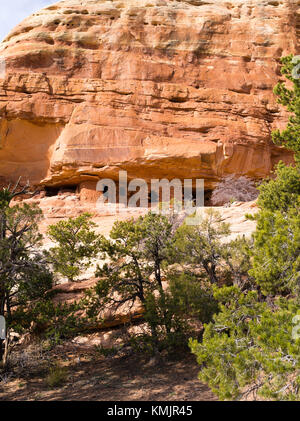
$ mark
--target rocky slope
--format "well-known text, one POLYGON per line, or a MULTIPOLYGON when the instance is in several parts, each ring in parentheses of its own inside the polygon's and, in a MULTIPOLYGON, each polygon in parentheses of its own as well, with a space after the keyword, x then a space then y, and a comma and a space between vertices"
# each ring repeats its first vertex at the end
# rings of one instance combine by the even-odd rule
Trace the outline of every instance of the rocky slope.
POLYGON ((131 177, 205 178, 208 189, 226 173, 245 174, 255 177, 265 177, 278 159, 291 160, 291 154, 273 146, 270 141, 271 130, 286 123, 287 116, 276 102, 271 90, 279 78, 279 58, 283 55, 298 52, 297 35, 300 23, 298 1, 292 0, 168 0, 97 0, 65 0, 50 6, 26 19, 9 34, 0 47, 0 174, 2 181, 20 176, 29 177, 31 184, 62 185, 76 185, 102 177, 115 177, 120 168, 126 169, 131 177))

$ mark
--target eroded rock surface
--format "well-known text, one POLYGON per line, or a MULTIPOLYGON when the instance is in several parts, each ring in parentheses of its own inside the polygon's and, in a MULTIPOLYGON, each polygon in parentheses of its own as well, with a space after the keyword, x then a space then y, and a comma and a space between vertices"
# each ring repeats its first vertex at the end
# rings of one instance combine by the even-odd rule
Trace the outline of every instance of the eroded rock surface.
POLYGON ((277 103, 271 90, 279 78, 279 58, 283 55, 298 52, 297 37, 300 23, 298 2, 294 0, 269 1, 243 0, 113 0, 69 0, 56 3, 36 13, 24 21, 11 32, 0 46, 0 176, 5 180, 22 176, 30 179, 31 184, 64 185, 77 184, 102 177, 116 177, 119 169, 128 170, 129 177, 158 178, 205 178, 208 189, 225 174, 246 174, 253 177, 265 177, 278 159, 291 160, 291 154, 273 146, 270 140, 271 130, 286 125, 287 115, 277 103))

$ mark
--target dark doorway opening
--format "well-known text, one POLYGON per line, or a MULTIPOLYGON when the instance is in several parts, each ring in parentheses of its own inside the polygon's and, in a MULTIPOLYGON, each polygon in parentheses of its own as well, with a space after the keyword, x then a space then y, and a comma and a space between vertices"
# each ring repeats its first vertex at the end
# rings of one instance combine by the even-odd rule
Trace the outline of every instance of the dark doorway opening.
POLYGON ((78 185, 68 185, 64 186, 45 186, 46 197, 51 197, 56 196, 63 193, 69 193, 74 194, 78 193, 78 185))
POLYGON ((46 197, 50 197, 57 196, 59 192, 60 188, 61 187, 51 187, 45 186, 46 197))

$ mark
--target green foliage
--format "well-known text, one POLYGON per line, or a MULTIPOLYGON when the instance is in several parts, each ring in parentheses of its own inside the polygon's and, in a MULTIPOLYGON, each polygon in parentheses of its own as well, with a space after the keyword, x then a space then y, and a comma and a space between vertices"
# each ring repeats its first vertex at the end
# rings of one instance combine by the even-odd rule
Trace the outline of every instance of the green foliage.
POLYGON ((231 249, 226 247, 222 255, 230 269, 229 274, 235 286, 215 288, 214 298, 219 301, 219 311, 213 316, 213 321, 205 326, 202 342, 190 339, 190 347, 201 367, 199 378, 210 386, 221 400, 249 398, 254 401, 257 394, 266 399, 277 400, 300 400, 300 342, 299 335, 293 335, 295 315, 300 315, 299 304, 300 270, 300 219, 299 215, 300 193, 299 161, 300 145, 300 79, 293 79, 292 72, 296 63, 292 63, 292 55, 283 59, 282 73, 293 83, 293 89, 289 89, 281 82, 274 88, 279 100, 292 113, 287 128, 281 132, 277 131, 273 133, 273 139, 276 144, 283 145, 295 152, 297 167, 288 167, 281 163, 277 167, 274 180, 265 181, 259 188, 260 194, 258 200, 259 211, 252 219, 257 219, 257 227, 253 237, 253 243, 243 244, 242 239, 238 239, 231 249), (248 270, 250 277, 247 284, 241 282, 248 270), (235 281, 238 274, 239 282, 235 281))
POLYGON ((152 294, 148 294, 145 304, 145 311, 144 318, 150 327, 153 341, 153 351, 155 347, 160 351, 167 348, 170 352, 173 349, 175 344, 178 352, 180 347, 186 347, 186 341, 187 339, 185 334, 188 328, 180 311, 180 309, 177 305, 176 297, 173 296, 169 290, 165 290, 163 294, 156 295, 152 294))
POLYGON ((38 230, 38 224, 42 217, 42 213, 37 207, 24 204, 11 207, 7 206, 0 209, 0 308, 2 315, 5 307, 8 321, 12 318, 11 310, 20 305, 25 305, 30 301, 39 297, 52 286, 52 276, 40 250, 42 237, 38 230))
POLYGON ((221 400, 241 399, 249 396, 255 398, 257 393, 265 398, 275 400, 299 400, 300 368, 300 339, 292 339, 293 319, 297 313, 300 314, 299 307, 295 301, 281 298, 269 304, 259 300, 258 292, 252 291, 244 293, 235 286, 215 289, 215 297, 220 303, 220 312, 214 316, 214 321, 205 326, 202 344, 195 340, 190 340, 190 347, 201 367, 199 379, 208 384, 221 400))
POLYGON ((300 80, 293 77, 293 72, 297 63, 291 55, 282 59, 283 65, 281 71, 292 83, 293 89, 288 89, 282 81, 273 89, 278 98, 278 102, 287 107, 288 111, 292 113, 286 129, 281 132, 277 131, 273 132, 273 141, 277 144, 283 145, 295 152, 296 167, 286 166, 282 163, 277 166, 275 174, 277 179, 264 182, 259 188, 260 192, 258 203, 260 210, 255 217, 257 221, 257 228, 254 234, 254 244, 252 252, 252 268, 249 272, 266 295, 270 294, 299 293, 300 281, 300 218, 299 214, 300 206, 300 170, 299 166, 300 160, 300 80))
POLYGON ((300 79, 293 77, 293 71, 300 60, 294 60, 293 55, 290 55, 281 59, 282 65, 281 72, 288 80, 292 82, 292 88, 287 87, 284 82, 279 82, 274 89, 274 93, 278 96, 278 102, 287 107, 287 110, 292 113, 289 119, 287 127, 282 131, 277 130, 273 132, 272 137, 275 144, 282 145, 295 152, 295 159, 299 166, 300 162, 300 141, 299 143, 300 135, 300 79))
POLYGON ((54 365, 56 366, 50 368, 49 373, 46 378, 46 383, 48 387, 52 389, 55 388, 62 386, 67 380, 68 375, 68 371, 66 367, 62 367, 58 365, 54 365))
POLYGON ((300 281, 300 221, 299 210, 292 208, 285 214, 279 211, 262 210, 257 217, 257 228, 254 234, 254 245, 252 253, 252 268, 249 272, 255 279, 256 283, 260 286, 262 291, 265 295, 272 294, 295 292, 299 293, 300 281))
POLYGON ((33 305, 28 314, 28 319, 34 322, 35 331, 51 341, 52 344, 59 344, 62 340, 73 337, 83 329, 87 321, 87 319, 82 314, 83 307, 81 302, 67 303, 54 303, 51 299, 39 301, 33 305))
POLYGON ((133 335, 129 338, 128 343, 128 344, 131 348, 134 354, 143 354, 143 355, 148 357, 152 355, 153 355, 153 349, 151 336, 147 334, 141 334, 139 335, 133 335))
POLYGON ((0 190, 0 209, 2 210, 8 208, 9 205, 13 197, 13 195, 9 188, 2 188, 4 189, 0 190))
POLYGON ((211 320, 213 315, 218 309, 216 300, 214 300, 210 283, 204 286, 202 280, 191 274, 180 274, 174 273, 171 277, 168 288, 164 290, 164 295, 150 293, 146 298, 144 319, 147 323, 149 329, 142 334, 132 337, 130 341, 131 345, 136 352, 140 352, 152 355, 158 352, 167 351, 169 356, 179 355, 187 351, 187 345, 188 337, 197 335, 195 328, 195 321, 200 329, 199 322, 207 322, 211 320))
POLYGON ((110 240, 102 237, 101 242, 100 249, 102 253, 102 259, 109 257, 110 261, 97 269, 96 275, 101 278, 96 289, 97 295, 107 302, 121 306, 124 302, 133 303, 138 299, 144 304, 146 300, 146 296, 157 290, 162 290, 162 275, 163 265, 166 261, 168 250, 172 241, 172 226, 167 217, 160 214, 156 215, 151 213, 136 220, 131 219, 127 221, 116 222, 113 227, 110 234, 110 240), (116 292, 120 298, 115 298, 116 292))
POLYGON ((42 218, 42 211, 36 206, 29 206, 27 203, 22 205, 16 205, 12 207, 8 206, 0 209, 0 230, 1 252, 1 262, 3 267, 6 265, 3 262, 7 259, 11 258, 12 252, 13 243, 17 242, 21 247, 18 254, 18 258, 26 257, 26 250, 25 245, 35 246, 37 248, 41 246, 42 235, 38 231, 38 224, 42 218))
POLYGON ((56 303, 52 292, 48 292, 45 297, 34 301, 27 306, 20 306, 16 309, 11 325, 14 331, 21 333, 30 332, 48 341, 51 346, 61 343, 64 340, 74 337, 84 330, 87 324, 93 322, 93 319, 84 314, 85 306, 84 300, 71 303, 56 303))
POLYGON ((22 306, 40 299, 46 297, 49 292, 53 286, 53 274, 51 273, 46 265, 44 266, 37 261, 31 263, 31 265, 26 272, 22 281, 20 280, 18 292, 17 296, 14 300, 14 306, 12 307, 22 306), (17 297, 18 301, 16 303, 15 301, 17 297))
POLYGON ((117 349, 114 347, 105 347, 102 345, 96 345, 94 348, 96 352, 102 356, 106 357, 110 357, 116 355, 117 353, 117 349))
POLYGON ((207 323, 211 321, 212 317, 218 310, 218 305, 216 300, 214 299, 212 286, 209 282, 205 282, 200 276, 193 273, 183 273, 172 273, 169 278, 169 288, 174 301, 174 307, 179 314, 187 319, 194 319, 203 323, 207 323))
POLYGON ((183 224, 177 231, 175 237, 175 241, 172 252, 174 262, 181 262, 184 267, 190 267, 191 271, 198 271, 203 269, 211 283, 218 283, 222 280, 240 285, 249 283, 248 271, 250 267, 249 249, 252 243, 244 237, 229 241, 224 241, 231 233, 229 224, 223 222, 221 214, 217 211, 209 209, 200 219, 198 225, 191 225, 183 224))
POLYGON ((139 338, 137 342, 140 347, 143 342, 146 348, 154 352, 175 343, 184 330, 184 319, 179 302, 178 294, 174 294, 175 287, 170 290, 163 287, 163 282, 168 274, 169 258, 173 242, 175 228, 173 218, 149 212, 146 216, 133 220, 116 222, 111 232, 110 239, 102 238, 101 244, 102 258, 110 257, 110 262, 98 267, 97 274, 100 278, 95 290, 100 305, 109 304, 116 310, 120 306, 126 304, 132 306, 137 300, 143 305, 145 312, 144 317, 149 329, 149 334, 144 335, 143 339, 139 338))
POLYGON ((253 279, 249 275, 249 271, 251 267, 250 253, 253 247, 253 241, 246 239, 244 235, 243 237, 238 237, 234 240, 222 245, 222 251, 223 267, 224 269, 222 273, 224 281, 225 279, 227 284, 240 286, 243 289, 250 289, 253 285, 253 279))
POLYGON ((91 220, 91 214, 85 213, 76 218, 70 218, 65 221, 61 221, 54 225, 51 225, 48 230, 48 235, 51 240, 58 244, 58 245, 50 249, 47 255, 53 265, 54 269, 62 275, 68 278, 69 281, 73 281, 80 275, 82 271, 90 267, 91 263, 91 259, 97 256, 98 241, 99 237, 92 229, 96 226, 91 220))
MULTIPOLYGON (((46 262, 40 249, 42 240, 42 236, 39 232, 38 225, 42 217, 42 211, 35 206, 30 206, 27 204, 10 206, 13 198, 25 192, 26 187, 18 192, 19 181, 13 189, 8 188, 0 190, 0 315, 5 316, 8 330, 16 323, 16 315, 20 306, 26 308, 32 300, 35 300, 45 293, 52 285, 52 276, 49 270, 46 262)), ((3 360, 3 365, 6 365, 8 353, 3 353, 3 340, 0 340, 0 361, 3 360)))
POLYGON ((262 183, 258 188, 260 192, 258 200, 258 206, 262 209, 272 211, 281 211, 285 212, 292 207, 298 208, 300 204, 299 200, 300 194, 300 175, 299 168, 284 165, 283 163, 279 163, 275 172, 276 178, 273 180, 268 180, 262 183))
POLYGON ((300 215, 299 211, 300 207, 300 185, 299 168, 295 167, 288 167, 281 163, 278 166, 276 172, 276 179, 268 182, 264 182, 259 188, 260 192, 258 203, 260 210, 254 217, 257 221, 257 227, 253 236, 254 242, 251 252, 252 258, 252 267, 249 271, 249 274, 254 277, 256 282, 261 288, 263 293, 266 295, 270 294, 299 293, 300 279, 300 215))
POLYGON ((212 283, 218 283, 217 270, 222 258, 222 251, 223 247, 220 240, 230 234, 229 224, 224 223, 219 212, 212 210, 208 210, 205 215, 205 217, 201 217, 198 224, 192 225, 183 224, 177 231, 173 250, 174 260, 182 262, 186 265, 189 264, 196 268, 203 268, 212 283))

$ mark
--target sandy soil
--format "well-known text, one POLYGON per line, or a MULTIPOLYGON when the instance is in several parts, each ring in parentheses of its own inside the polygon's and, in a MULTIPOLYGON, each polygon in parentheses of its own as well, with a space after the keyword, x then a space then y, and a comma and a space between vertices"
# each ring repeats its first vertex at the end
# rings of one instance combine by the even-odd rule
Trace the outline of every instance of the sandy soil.
POLYGON ((192 355, 187 355, 180 360, 167 361, 163 360, 158 363, 148 358, 134 355, 126 355, 110 357, 105 357, 94 351, 80 350, 64 346, 58 348, 40 362, 36 357, 32 365, 22 362, 20 367, 15 368, 14 372, 3 376, 0 385, 0 401, 68 401, 72 400, 83 401, 177 401, 208 401, 217 400, 210 390, 197 379, 198 367, 192 355), (65 382, 62 386, 54 388, 49 387, 46 380, 50 365, 56 362, 66 369, 67 374, 65 382))

